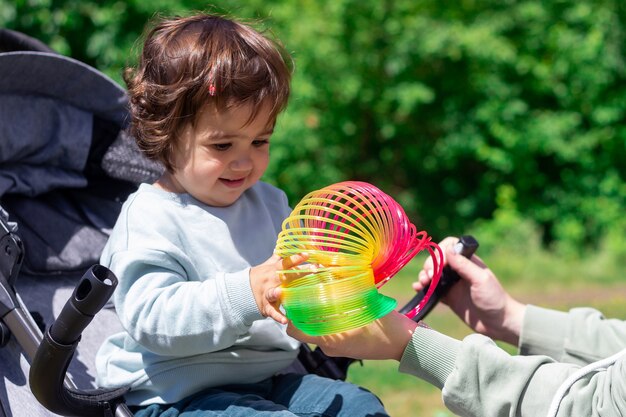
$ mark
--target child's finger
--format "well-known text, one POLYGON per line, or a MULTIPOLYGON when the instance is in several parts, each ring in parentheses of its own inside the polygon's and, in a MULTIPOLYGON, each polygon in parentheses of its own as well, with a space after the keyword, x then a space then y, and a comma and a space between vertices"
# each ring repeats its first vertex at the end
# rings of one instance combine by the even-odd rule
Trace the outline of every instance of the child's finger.
POLYGON ((280 255, 273 253, 271 257, 266 261, 265 260, 264 264, 273 264, 280 261, 281 259, 280 255))
POLYGON ((266 296, 266 300, 271 304, 273 304, 281 301, 282 293, 282 291, 280 287, 275 287, 267 291, 266 296))
POLYGON ((281 263, 281 269, 291 269, 296 266, 301 264, 306 261, 309 257, 308 253, 300 253, 298 254, 289 256, 289 257, 282 258, 281 263))
POLYGON ((278 309, 273 306, 268 304, 265 308, 265 316, 273 319, 279 323, 283 324, 287 324, 288 321, 284 314, 278 309))

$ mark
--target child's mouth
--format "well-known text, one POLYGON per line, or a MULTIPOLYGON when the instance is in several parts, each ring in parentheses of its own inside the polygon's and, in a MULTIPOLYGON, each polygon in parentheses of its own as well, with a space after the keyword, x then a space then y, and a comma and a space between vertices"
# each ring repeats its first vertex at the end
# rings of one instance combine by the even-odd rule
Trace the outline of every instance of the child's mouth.
POLYGON ((235 188, 239 187, 244 184, 245 178, 236 179, 232 179, 220 178, 220 181, 225 185, 230 188, 235 188))

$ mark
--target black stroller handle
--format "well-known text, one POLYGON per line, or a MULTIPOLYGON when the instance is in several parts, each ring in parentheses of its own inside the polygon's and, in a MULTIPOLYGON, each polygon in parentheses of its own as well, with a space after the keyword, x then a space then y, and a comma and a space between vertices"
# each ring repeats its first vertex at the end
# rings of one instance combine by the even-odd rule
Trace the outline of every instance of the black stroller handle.
MULTIPOLYGON (((425 318, 439 301, 461 277, 450 266, 446 265, 443 270, 440 280, 431 297, 424 306, 412 319, 417 322, 425 318)), ((460 237, 459 241, 454 248, 455 252, 459 253, 469 259, 475 252, 479 245, 477 240, 471 234, 460 237)), ((398 311, 403 314, 406 314, 418 305, 424 297, 428 290, 429 285, 421 290, 403 307, 398 311)))
POLYGON ((112 295, 118 283, 117 277, 106 267, 99 265, 94 265, 84 274, 57 318, 49 329, 50 335, 55 342, 61 344, 70 345, 78 341, 83 330, 89 325, 96 313, 100 311, 108 301, 112 295))
POLYGON ((133 415, 123 403, 123 395, 128 391, 127 387, 109 390, 80 390, 64 385, 67 369, 78 345, 83 331, 111 297, 118 282, 114 274, 104 266, 94 265, 85 273, 56 320, 46 332, 31 364, 29 378, 31 391, 40 403, 50 411, 68 417, 129 417, 133 415))

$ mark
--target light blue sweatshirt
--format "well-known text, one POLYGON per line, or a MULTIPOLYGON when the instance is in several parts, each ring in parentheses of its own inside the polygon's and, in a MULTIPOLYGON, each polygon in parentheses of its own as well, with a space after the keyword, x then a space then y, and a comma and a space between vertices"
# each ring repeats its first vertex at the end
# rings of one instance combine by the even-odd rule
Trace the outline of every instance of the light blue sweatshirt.
POLYGON ((260 381, 289 366, 296 357, 299 343, 285 334, 285 327, 260 315, 248 280, 250 267, 263 263, 271 256, 283 221, 291 212, 285 194, 275 187, 259 182, 228 207, 210 207, 185 194, 173 194, 143 183, 126 201, 101 258, 101 262, 115 273, 119 281, 114 297, 115 308, 125 331, 107 339, 97 354, 97 385, 104 387, 132 386, 131 392, 126 396, 127 404, 172 403, 208 387, 237 383, 252 383, 260 381))

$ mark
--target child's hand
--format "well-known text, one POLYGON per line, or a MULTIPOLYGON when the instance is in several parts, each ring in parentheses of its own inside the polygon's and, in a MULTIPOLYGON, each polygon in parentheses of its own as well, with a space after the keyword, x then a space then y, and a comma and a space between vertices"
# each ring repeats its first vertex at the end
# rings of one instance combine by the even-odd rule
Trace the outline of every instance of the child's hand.
POLYGON ((275 254, 262 264, 251 268, 250 273, 250 282, 254 297, 260 312, 263 316, 271 318, 282 324, 287 324, 287 319, 280 310, 280 291, 281 279, 276 271, 281 270, 290 269, 303 263, 308 259, 308 254, 304 253, 282 258, 275 254))

